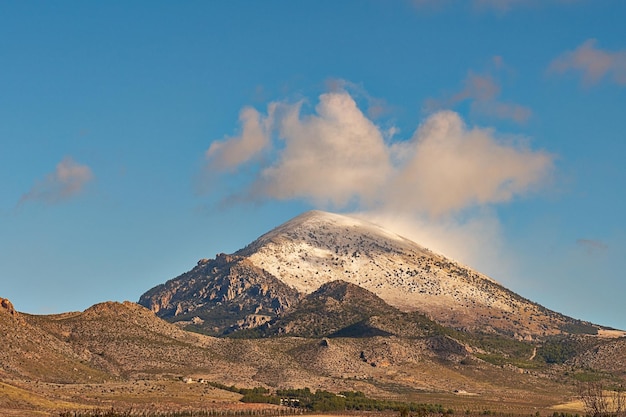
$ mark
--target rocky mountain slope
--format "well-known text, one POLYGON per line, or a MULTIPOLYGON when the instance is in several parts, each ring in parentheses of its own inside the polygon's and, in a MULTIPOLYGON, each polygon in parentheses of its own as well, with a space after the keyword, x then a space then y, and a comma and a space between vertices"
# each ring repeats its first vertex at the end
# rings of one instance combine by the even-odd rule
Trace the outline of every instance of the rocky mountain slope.
POLYGON ((201 260, 195 268, 184 274, 152 289, 141 296, 139 303, 149 308, 161 317, 178 323, 184 327, 212 335, 224 335, 236 330, 251 328, 262 325, 299 302, 300 295, 297 291, 262 269, 257 267, 248 260, 238 256, 220 254, 213 260, 201 260))
POLYGON ((405 311, 418 310, 444 325, 468 330, 495 331, 530 338, 567 332, 568 326, 577 326, 577 321, 547 309, 520 296, 505 288, 492 279, 441 255, 434 253, 418 244, 366 221, 319 211, 311 211, 297 217, 264 235, 237 253, 302 293, 310 293, 326 282, 340 279, 370 290, 388 303, 405 311))
POLYGON ((313 293, 326 283, 342 280, 370 291, 392 306, 407 312, 417 311, 428 316, 442 325, 469 331, 494 332, 530 339, 565 333, 596 333, 599 327, 578 321, 547 309, 516 294, 484 275, 371 223, 345 216, 311 210, 274 229, 231 256, 219 255, 217 259, 204 262, 189 272, 144 294, 139 302, 167 320, 185 323, 190 328, 199 326, 210 334, 222 334, 241 329, 258 327, 284 313, 297 304, 305 295, 313 293))

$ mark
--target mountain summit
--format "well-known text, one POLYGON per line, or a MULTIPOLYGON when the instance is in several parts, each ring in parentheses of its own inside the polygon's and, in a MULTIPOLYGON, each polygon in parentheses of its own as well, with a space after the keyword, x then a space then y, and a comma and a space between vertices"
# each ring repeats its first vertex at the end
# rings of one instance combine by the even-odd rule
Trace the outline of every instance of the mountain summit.
MULTIPOLYGON (((390 305, 404 311, 419 311, 443 325, 463 330, 502 333, 527 338, 573 332, 595 333, 598 328, 549 310, 514 293, 488 277, 370 222, 346 216, 318 211, 311 211, 298 216, 267 233, 233 255, 234 259, 247 265, 246 272, 228 280, 218 279, 213 275, 222 273, 220 268, 198 268, 148 292, 141 297, 140 303, 172 321, 189 319, 198 307, 215 309, 232 311, 245 304, 241 300, 254 298, 257 304, 274 307, 266 310, 262 322, 267 322, 296 305, 298 297, 286 289, 295 290, 301 299, 317 290, 326 283, 339 280, 356 285, 370 291, 390 305), (238 295, 237 305, 229 306, 229 297, 206 297, 215 292, 211 288, 201 289, 196 286, 201 283, 207 284, 217 281, 231 285, 238 295), (279 286, 284 302, 263 298, 267 292, 241 282, 258 281, 261 274, 265 285, 279 286), (194 283, 195 291, 188 291, 190 282, 194 283), (177 294, 178 288, 186 288, 185 293, 177 294)), ((253 327, 257 321, 241 314, 236 318, 248 328, 253 327)), ((239 308, 251 314, 250 308, 239 308)), ((222 284, 221 291, 230 291, 222 284)))

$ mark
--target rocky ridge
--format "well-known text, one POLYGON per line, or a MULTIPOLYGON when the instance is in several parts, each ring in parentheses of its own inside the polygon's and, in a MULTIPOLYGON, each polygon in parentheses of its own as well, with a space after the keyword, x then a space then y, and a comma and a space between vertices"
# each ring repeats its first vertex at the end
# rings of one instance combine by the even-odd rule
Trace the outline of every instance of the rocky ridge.
MULTIPOLYGON (((330 336, 358 323, 363 323, 371 317, 396 313, 396 309, 390 306, 374 294, 353 284, 338 280, 324 284, 318 289, 304 298, 296 307, 266 324, 258 330, 263 336, 278 335, 289 335, 305 337, 319 337, 330 336)), ((391 334, 377 329, 371 328, 368 333, 364 328, 360 333, 366 333, 370 336, 387 336, 391 334)))
POLYGON ((17 314, 14 308, 12 303, 7 299, 3 298, 0 297, 0 312, 14 316, 17 314))
POLYGON ((152 289, 141 296, 139 303, 153 311, 159 316, 189 329, 212 335, 223 335, 238 330, 260 326, 296 304, 300 298, 300 294, 294 289, 285 284, 269 273, 257 267, 248 260, 239 256, 219 254, 214 260, 200 260, 196 267, 184 274, 152 289))
POLYGON ((443 328, 423 315, 416 312, 403 312, 391 306, 370 291, 347 282, 339 280, 323 284, 319 289, 308 295, 295 307, 255 330, 255 333, 243 334, 241 336, 267 337, 281 335, 287 335, 312 338, 327 337, 331 338, 344 337, 356 337, 360 338, 380 336, 395 336, 417 338, 443 333, 443 328))

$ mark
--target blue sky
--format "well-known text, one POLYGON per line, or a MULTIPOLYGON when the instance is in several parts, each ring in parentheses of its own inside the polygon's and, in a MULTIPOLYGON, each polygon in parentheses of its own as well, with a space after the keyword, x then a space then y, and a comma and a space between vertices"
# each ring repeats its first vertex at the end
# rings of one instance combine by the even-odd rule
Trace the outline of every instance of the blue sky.
POLYGON ((270 229, 310 208, 359 214, 482 271, 523 296, 571 316, 626 329, 626 221, 626 167, 622 160, 626 152, 626 3, 621 1, 562 0, 361 1, 177 2, 0 2, 0 296, 11 299, 20 312, 48 313, 82 309, 105 300, 137 300, 144 291, 191 268, 198 259, 237 250, 270 229))

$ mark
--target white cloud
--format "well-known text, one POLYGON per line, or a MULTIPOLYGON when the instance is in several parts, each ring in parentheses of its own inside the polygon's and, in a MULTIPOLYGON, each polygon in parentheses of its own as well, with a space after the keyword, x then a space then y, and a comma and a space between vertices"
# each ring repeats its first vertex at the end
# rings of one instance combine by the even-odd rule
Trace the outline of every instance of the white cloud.
POLYGON ((58 163, 55 170, 49 174, 43 179, 36 182, 32 188, 22 196, 18 204, 18 206, 28 201, 41 201, 50 204, 58 203, 66 200, 81 193, 89 182, 93 180, 93 174, 91 169, 86 165, 81 165, 68 156, 58 163))
POLYGON ((409 143, 404 146, 406 163, 398 169, 398 173, 387 189, 386 201, 396 209, 402 208, 415 212, 425 212, 432 216, 438 216, 472 207, 507 202, 517 195, 522 195, 541 183, 549 174, 552 167, 552 156, 543 152, 532 151, 522 143, 513 143, 499 140, 493 130, 476 128, 468 129, 458 114, 451 111, 444 111, 433 115, 418 129, 409 143))
POLYGON ((375 124, 363 114, 349 94, 344 92, 322 94, 315 115, 301 116, 301 104, 286 106, 284 116, 276 121, 280 137, 285 141, 277 162, 263 170, 258 186, 261 193, 269 197, 278 199, 301 198, 309 199, 318 204, 343 207, 355 199, 365 204, 374 200, 388 180, 391 169, 388 152, 382 134, 375 124))
POLYGON ((268 105, 268 117, 262 117, 258 111, 250 107, 246 107, 240 111, 239 120, 242 126, 240 135, 222 140, 212 142, 205 155, 209 163, 210 168, 218 170, 232 169, 248 161, 256 156, 270 145, 270 138, 269 133, 273 117, 274 104, 268 105))
MULTIPOLYGON (((320 95, 314 114, 302 115, 302 104, 270 104, 268 115, 263 119, 258 112, 247 109, 248 118, 242 118, 244 125, 249 122, 253 127, 236 137, 212 144, 209 151, 227 161, 217 167, 227 170, 247 161, 260 149, 271 147, 276 159, 263 163, 250 193, 259 198, 286 199, 306 199, 321 207, 344 208, 351 204, 369 210, 382 208, 439 217, 471 208, 507 202, 516 196, 523 195, 544 183, 549 176, 553 165, 553 157, 545 152, 531 150, 524 141, 500 138, 492 129, 468 128, 457 113, 443 110, 432 115, 420 126, 408 141, 394 141, 390 134, 373 123, 359 108, 349 92, 339 91, 320 95), (249 131, 263 134, 263 141, 244 140, 249 131), (270 135, 279 137, 270 143, 270 135), (255 146, 244 146, 250 142, 255 146)), ((479 92, 470 93, 475 96, 493 97, 498 89, 488 82, 470 82, 479 92)))
POLYGON ((604 78, 607 78, 619 85, 626 85, 626 50, 612 51, 604 50, 597 48, 595 39, 589 39, 573 51, 569 51, 564 53, 552 61, 548 69, 550 72, 563 73, 570 71, 574 71, 580 73, 583 78, 583 82, 587 85, 595 84, 604 78))

